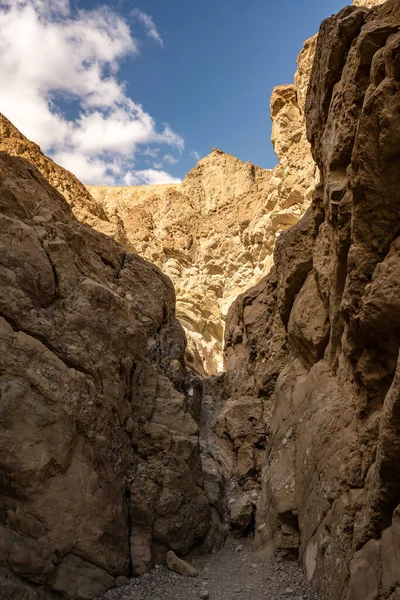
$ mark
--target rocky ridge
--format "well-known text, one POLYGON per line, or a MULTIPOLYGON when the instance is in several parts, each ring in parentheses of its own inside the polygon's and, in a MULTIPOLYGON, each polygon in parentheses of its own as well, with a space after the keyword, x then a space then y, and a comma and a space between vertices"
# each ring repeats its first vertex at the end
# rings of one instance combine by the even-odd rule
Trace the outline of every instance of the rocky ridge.
POLYGON ((275 250, 275 266, 264 280, 241 295, 228 312, 226 332, 227 371, 222 395, 230 397, 222 411, 222 434, 229 438, 238 464, 246 465, 250 488, 259 449, 259 430, 264 428, 267 451, 261 464, 261 483, 256 513, 256 546, 261 552, 299 556, 308 576, 327 600, 399 599, 400 593, 399 389, 398 374, 399 331, 398 280, 399 211, 398 126, 399 99, 400 7, 396 0, 390 0, 370 11, 364 7, 348 7, 322 24, 306 104, 307 132, 321 176, 311 207, 297 225, 279 236, 275 250))

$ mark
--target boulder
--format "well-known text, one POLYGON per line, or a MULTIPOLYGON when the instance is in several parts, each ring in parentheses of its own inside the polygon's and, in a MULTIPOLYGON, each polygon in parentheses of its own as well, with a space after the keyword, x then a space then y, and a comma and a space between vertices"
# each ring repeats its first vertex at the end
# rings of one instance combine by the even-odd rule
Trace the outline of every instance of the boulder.
POLYGON ((197 577, 198 573, 196 569, 191 565, 187 562, 177 557, 173 551, 169 551, 167 554, 167 565, 170 570, 176 572, 185 577, 197 577))

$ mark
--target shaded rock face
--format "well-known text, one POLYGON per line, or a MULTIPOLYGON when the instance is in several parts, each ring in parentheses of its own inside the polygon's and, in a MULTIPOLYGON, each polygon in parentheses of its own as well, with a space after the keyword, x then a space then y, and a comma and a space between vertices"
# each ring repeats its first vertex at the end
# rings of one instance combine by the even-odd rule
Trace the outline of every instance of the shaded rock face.
POLYGON ((210 511, 201 473, 198 418, 201 384, 184 366, 185 335, 175 316, 175 294, 170 280, 151 264, 119 247, 113 240, 76 221, 63 197, 24 159, 1 153, 0 161, 0 596, 12 600, 54 597, 90 599, 112 587, 116 576, 143 572, 170 549, 184 555, 193 544, 201 543, 208 529, 210 511))
POLYGON ((316 170, 305 131, 304 107, 305 95, 315 50, 316 38, 310 38, 299 57, 295 84, 275 88, 271 100, 272 140, 280 162, 272 171, 265 170, 218 150, 201 160, 180 185, 113 188, 89 187, 90 193, 102 206, 111 222, 123 223, 124 235, 139 254, 154 263, 172 279, 177 293, 177 316, 185 328, 188 339, 188 364, 200 375, 213 374, 223 368, 222 348, 225 316, 230 305, 239 293, 262 278, 270 269, 277 235, 298 221, 310 204, 315 184, 316 170))
POLYGON ((226 334, 227 367, 226 386, 232 400, 244 411, 249 393, 254 407, 261 398, 264 406, 258 426, 264 427, 267 447, 262 466, 261 488, 256 515, 256 543, 260 551, 299 555, 310 581, 315 583, 326 600, 396 599, 400 593, 400 440, 398 291, 400 178, 399 159, 400 3, 390 0, 368 12, 367 8, 349 7, 322 23, 306 104, 307 132, 321 176, 311 208, 297 225, 279 236, 275 251, 275 268, 262 282, 239 297, 228 315, 226 334))

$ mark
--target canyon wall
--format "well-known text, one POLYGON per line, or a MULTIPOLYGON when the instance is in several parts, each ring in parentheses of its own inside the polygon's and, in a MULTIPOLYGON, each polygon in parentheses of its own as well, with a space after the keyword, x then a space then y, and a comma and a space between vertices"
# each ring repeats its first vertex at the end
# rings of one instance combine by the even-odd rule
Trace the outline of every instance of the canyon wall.
MULTIPOLYGON (((201 382, 184 365, 185 334, 175 315, 175 294, 170 280, 151 264, 124 249, 108 237, 77 221, 64 198, 26 158, 12 156, 4 151, 7 141, 3 136, 0 159, 0 598, 10 600, 62 597, 84 600, 104 594, 120 575, 143 573, 170 548, 183 555, 195 544, 201 544, 209 530, 210 515, 218 522, 215 510, 212 516, 202 477, 198 425, 201 396, 201 382)), ((78 211, 86 190, 72 176, 41 155, 36 147, 35 161, 40 159, 42 171, 59 176, 71 195, 71 204, 78 211)), ((10 125, 4 118, 2 125, 10 130, 10 125)))
POLYGON ((398 355, 400 338, 399 317, 400 172, 399 165, 400 133, 398 123, 400 95, 400 7, 398 1, 390 0, 371 11, 354 5, 322 23, 306 104, 307 132, 321 176, 311 207, 300 222, 277 238, 274 269, 258 285, 241 295, 228 312, 226 334, 227 369, 224 392, 229 398, 221 414, 223 435, 232 442, 238 465, 244 465, 250 484, 256 468, 262 472, 256 515, 256 546, 260 552, 299 556, 309 578, 327 600, 399 599, 400 595, 400 407, 398 355), (261 453, 264 436, 267 452, 261 453))
POLYGON ((0 149, 14 156, 20 156, 32 163, 69 203, 76 218, 115 239, 128 251, 136 253, 158 266, 173 281, 177 298, 177 317, 184 327, 188 340, 186 359, 190 368, 202 376, 222 371, 223 365, 223 342, 225 317, 230 304, 243 290, 259 281, 270 270, 276 237, 280 232, 297 222, 310 204, 316 178, 316 169, 305 133, 304 106, 306 90, 315 49, 315 38, 311 38, 305 45, 300 55, 294 84, 275 87, 271 98, 272 140, 280 163, 272 170, 266 170, 238 159, 217 149, 201 160, 179 185, 160 185, 136 187, 85 187, 74 177, 42 154, 38 146, 23 136, 4 116, 0 115, 0 149))
POLYGON ((273 141, 280 165, 268 172, 217 150, 200 161, 181 184, 135 188, 87 188, 47 157, 0 115, 0 423, 0 587, 5 600, 41 600, 58 597, 88 600, 113 586, 118 575, 143 573, 170 548, 183 555, 194 545, 210 550, 224 540, 225 484, 233 530, 240 535, 255 527, 258 552, 299 557, 309 577, 326 600, 398 600, 400 596, 400 420, 399 367, 400 171, 399 166, 400 6, 392 0, 370 11, 379 1, 348 7, 322 24, 320 35, 307 41, 300 55, 294 85, 277 87, 272 94, 273 141), (201 417, 202 381, 184 364, 201 374, 216 372, 221 360, 224 315, 233 297, 253 282, 257 284, 243 292, 228 310, 225 336, 226 374, 205 379, 201 417), (142 253, 166 273, 138 256, 131 251, 142 253), (177 315, 189 334, 188 353, 184 332, 177 315))

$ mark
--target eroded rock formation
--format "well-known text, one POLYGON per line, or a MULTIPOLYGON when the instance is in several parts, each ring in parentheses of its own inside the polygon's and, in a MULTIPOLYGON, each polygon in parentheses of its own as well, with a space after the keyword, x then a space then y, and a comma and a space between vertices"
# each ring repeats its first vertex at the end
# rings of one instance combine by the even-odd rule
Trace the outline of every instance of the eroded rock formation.
POLYGON ((222 365, 223 320, 221 315, 229 298, 234 298, 246 280, 253 278, 256 272, 260 278, 274 241, 273 231, 268 242, 263 232, 251 239, 249 233, 249 223, 265 198, 271 176, 269 172, 239 160, 216 149, 191 171, 181 185, 170 185, 117 188, 89 188, 94 197, 101 203, 111 220, 118 219, 123 222, 126 235, 137 252, 159 266, 173 281, 177 296, 177 316, 185 327, 190 343, 188 359, 192 367, 201 374, 216 372, 222 365))
POLYGON ((315 183, 316 169, 306 137, 304 114, 304 101, 315 48, 315 38, 310 38, 300 55, 294 84, 275 88, 271 100, 271 115, 273 123, 272 140, 280 162, 272 171, 265 170, 218 150, 203 158, 179 185, 109 188, 89 187, 90 194, 102 205, 110 222, 123 223, 124 235, 140 255, 153 262, 170 277, 174 284, 177 296, 177 316, 185 328, 189 343, 188 361, 191 367, 202 375, 214 373, 222 368, 222 345, 225 316, 229 306, 239 293, 262 278, 272 265, 272 255, 277 234, 298 221, 310 204, 315 183))
POLYGON ((200 406, 201 384, 184 366, 185 335, 175 316, 175 296, 171 281, 154 266, 135 255, 127 253, 110 238, 75 220, 67 203, 30 162, 0 152, 0 590, 2 600, 57 597, 89 600, 113 586, 115 576, 143 572, 170 549, 184 555, 192 545, 201 542, 209 529, 210 507, 203 486, 200 456, 198 419, 200 406))
POLYGON ((400 130, 400 7, 398 1, 388 0, 382 7, 378 0, 347 8, 323 23, 319 37, 310 38, 302 51, 294 85, 276 88, 272 97, 273 139, 281 164, 267 172, 217 150, 201 161, 180 186, 86 190, 73 176, 54 164, 4 118, 0 118, 0 582, 2 599, 44 600, 57 597, 88 600, 114 585, 115 576, 141 572, 172 549, 181 557, 196 543, 209 550, 224 540, 228 495, 231 524, 239 535, 255 526, 258 551, 300 557, 309 578, 327 600, 397 600, 400 596, 400 405, 399 376, 400 130), (223 315, 230 298, 269 269, 274 246, 274 265, 267 276, 240 295, 229 310, 226 327, 226 374, 204 380, 202 432, 200 426, 202 382, 184 366, 185 336, 175 314, 175 295, 170 280, 153 265, 126 250, 137 249, 171 276, 177 287, 180 320, 191 334, 191 364, 199 373, 215 372, 221 349, 223 315), (317 180, 313 203, 305 213, 317 180), (102 233, 121 241, 123 248, 102 233))
POLYGON ((25 137, 4 115, 0 113, 0 152, 5 152, 10 155, 24 158, 38 169, 45 179, 62 194, 71 207, 73 213, 78 220, 112 237, 122 244, 128 251, 132 250, 125 235, 122 224, 116 219, 110 221, 102 205, 93 198, 84 185, 71 173, 58 165, 51 159, 42 153, 39 146, 25 137))
MULTIPOLYGON (((354 6, 325 21, 321 28, 306 104, 307 132, 321 177, 311 208, 297 225, 279 236, 275 251, 275 267, 263 281, 240 296, 228 314, 226 335, 227 355, 226 393, 231 397, 224 409, 237 414, 241 410, 260 424, 245 431, 243 415, 238 419, 243 429, 232 436, 246 441, 236 446, 255 458, 259 443, 258 430, 264 428, 268 445, 262 466, 261 492, 256 513, 257 548, 266 552, 298 554, 310 580, 316 584, 325 600, 396 599, 400 594, 400 405, 398 362, 400 309, 398 299, 400 181, 399 156, 400 135, 398 121, 400 94, 400 4, 395 0, 390 0, 373 10, 354 6)), ((244 464, 238 452, 238 464, 244 464)))

